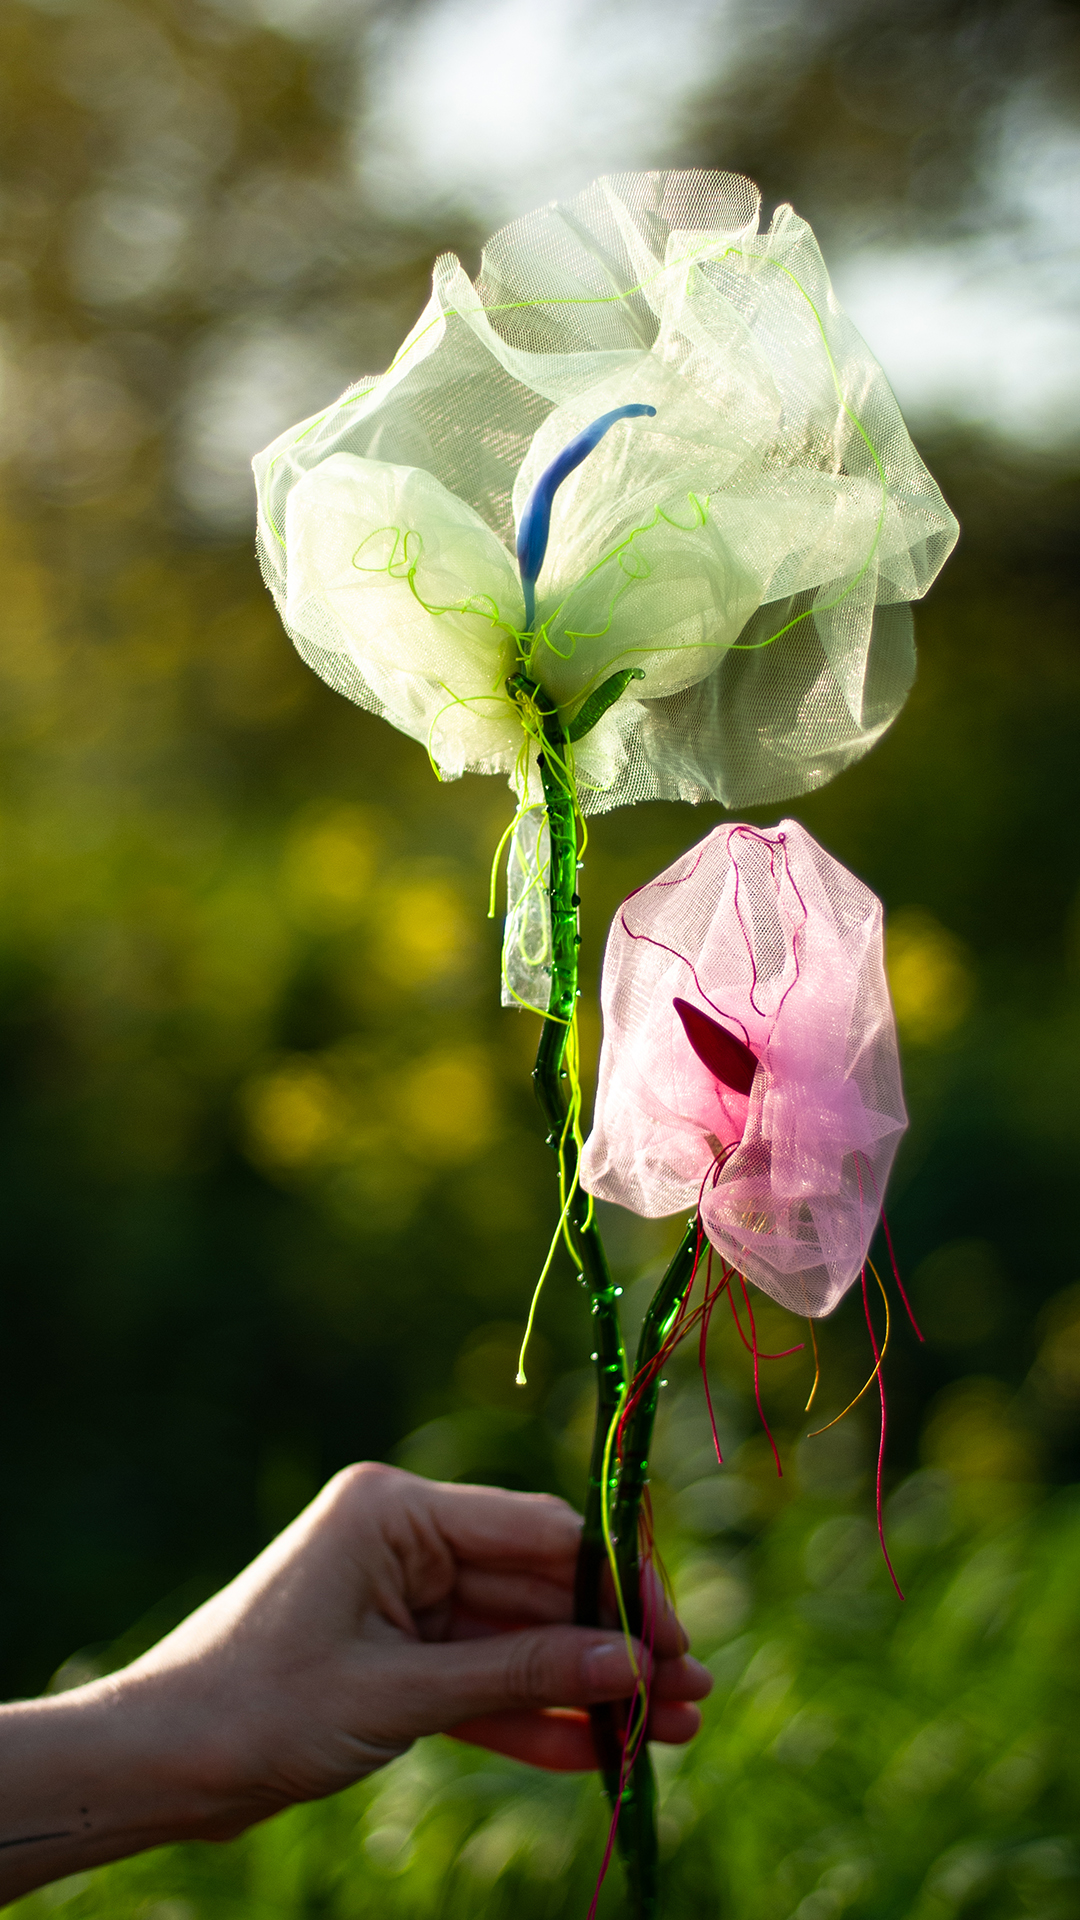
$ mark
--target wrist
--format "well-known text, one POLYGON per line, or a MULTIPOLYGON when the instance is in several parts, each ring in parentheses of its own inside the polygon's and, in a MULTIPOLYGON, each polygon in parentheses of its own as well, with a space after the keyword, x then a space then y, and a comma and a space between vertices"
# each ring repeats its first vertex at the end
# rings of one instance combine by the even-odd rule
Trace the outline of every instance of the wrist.
POLYGON ((155 1846, 188 1839, 228 1837, 248 1823, 211 1768, 202 1768, 200 1730, 185 1703, 171 1699, 169 1688, 133 1673, 109 1677, 60 1696, 0 1707, 0 1899, 6 1901, 47 1882, 155 1846))

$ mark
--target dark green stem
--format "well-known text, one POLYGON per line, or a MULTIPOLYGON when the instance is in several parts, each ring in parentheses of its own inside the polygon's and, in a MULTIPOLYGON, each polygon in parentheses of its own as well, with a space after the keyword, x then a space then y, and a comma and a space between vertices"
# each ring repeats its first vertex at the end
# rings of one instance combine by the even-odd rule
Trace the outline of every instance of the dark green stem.
MULTIPOLYGON (((589 1198, 577 1185, 578 1149, 569 1120, 571 1092, 565 1057, 577 997, 578 961, 577 825, 572 793, 566 771, 567 739, 557 713, 549 709, 542 693, 524 684, 520 690, 532 695, 541 714, 546 751, 539 758, 549 828, 552 973, 548 1012, 542 1029, 534 1075, 536 1093, 550 1130, 549 1141, 560 1157, 563 1188, 570 1197, 567 1213, 568 1236, 591 1300, 597 1385, 597 1408, 582 1536, 575 1578, 575 1620, 582 1625, 601 1625, 601 1589, 606 1561, 603 1528, 605 1443, 618 1409, 626 1378, 626 1359, 618 1313, 617 1297, 589 1198)), ((612 1804, 618 1796, 621 1745, 615 1712, 609 1705, 592 1709, 590 1716, 598 1760, 612 1804)), ((638 1875, 631 1865, 628 1876, 632 1886, 638 1875)))
MULTIPOLYGON (((654 1366, 693 1275, 698 1233, 696 1216, 691 1221, 651 1303, 641 1330, 631 1384, 652 1366, 652 1377, 626 1419, 622 1437, 621 1464, 611 1522, 618 1578, 630 1632, 637 1638, 642 1638, 643 1613, 639 1555, 639 1519, 642 1498, 648 1477, 649 1455, 660 1384, 658 1367, 654 1366)), ((647 1745, 643 1741, 624 1787, 619 1836, 626 1856, 632 1845, 635 1857, 648 1862, 648 1880, 642 1888, 640 1911, 645 1916, 659 1912, 655 1779, 647 1745), (621 1840, 623 1825, 627 1828, 626 1841, 621 1840)))
MULTIPOLYGON (((616 1473, 611 1454, 605 1488, 605 1456, 628 1378, 615 1290, 589 1198, 577 1185, 578 1149, 570 1121, 571 1094, 565 1055, 577 997, 578 965, 577 821, 567 766, 568 737, 544 693, 520 677, 510 688, 531 698, 541 716, 544 746, 539 762, 549 828, 552 961, 548 1013, 543 1024, 534 1074, 537 1095, 550 1130, 549 1142, 559 1154, 569 1239, 591 1298, 597 1375, 597 1407, 583 1529, 575 1582, 575 1621, 585 1625, 601 1625, 601 1598, 607 1558, 604 1534, 605 1504, 611 1514, 619 1580, 631 1632, 639 1637, 643 1628, 637 1529, 660 1383, 653 1378, 626 1420, 620 1470, 616 1473)), ((619 1807, 617 1837, 626 1872, 631 1920, 655 1920, 659 1912, 658 1857, 655 1780, 645 1741, 620 1792, 623 1711, 601 1706, 590 1713, 594 1740, 609 1800, 619 1807)), ((648 1310, 638 1346, 637 1373, 658 1355, 692 1276, 697 1238, 696 1220, 692 1222, 648 1310)))
POLYGON ((648 1478, 649 1456, 660 1385, 660 1371, 654 1364, 673 1324, 693 1274, 699 1232, 696 1214, 688 1223, 686 1231, 648 1309, 639 1338, 632 1380, 638 1381, 652 1368, 652 1376, 629 1412, 623 1429, 619 1481, 612 1519, 618 1571, 631 1631, 636 1635, 641 1632, 641 1597, 638 1560, 638 1522, 643 1494, 648 1478))

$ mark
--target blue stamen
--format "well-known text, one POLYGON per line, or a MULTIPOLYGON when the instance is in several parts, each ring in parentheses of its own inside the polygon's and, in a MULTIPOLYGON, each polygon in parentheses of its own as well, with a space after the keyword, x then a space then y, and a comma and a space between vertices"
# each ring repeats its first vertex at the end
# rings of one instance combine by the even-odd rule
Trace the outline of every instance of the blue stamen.
POLYGON ((656 408, 647 404, 630 404, 612 410, 600 417, 576 436, 546 469, 534 487, 521 518, 516 548, 525 601, 526 629, 531 630, 535 616, 535 584, 542 566, 548 544, 553 496, 561 483, 587 457, 610 428, 621 419, 638 416, 655 416, 656 408))

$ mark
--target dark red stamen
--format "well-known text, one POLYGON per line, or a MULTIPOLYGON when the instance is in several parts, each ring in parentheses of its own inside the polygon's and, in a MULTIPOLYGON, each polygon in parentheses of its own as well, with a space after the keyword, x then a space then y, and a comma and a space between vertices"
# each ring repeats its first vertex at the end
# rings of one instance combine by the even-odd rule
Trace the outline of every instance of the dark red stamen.
POLYGON ((749 1095, 759 1062, 757 1055, 744 1043, 695 1006, 677 996, 672 1002, 690 1046, 697 1057, 720 1082, 736 1093, 749 1095))
POLYGON ((864 1159, 868 1175, 873 1186, 878 1206, 880 1222, 883 1229, 893 1275, 910 1323, 919 1341, 925 1344, 925 1339, 917 1322, 901 1277, 890 1230, 870 1161, 856 1150, 853 1155, 859 1187, 860 1203, 863 1198, 862 1180, 859 1168, 860 1158, 864 1159))
MULTIPOLYGON (((738 1275, 740 1286, 748 1316, 751 1332, 754 1386, 757 1409, 775 1461, 778 1477, 783 1477, 782 1465, 777 1447, 763 1409, 760 1390, 759 1361, 761 1357, 757 1344, 756 1325, 745 1280, 742 1275, 738 1275)), ((734 1304, 733 1292, 729 1289, 729 1296, 741 1336, 742 1330, 734 1304)))

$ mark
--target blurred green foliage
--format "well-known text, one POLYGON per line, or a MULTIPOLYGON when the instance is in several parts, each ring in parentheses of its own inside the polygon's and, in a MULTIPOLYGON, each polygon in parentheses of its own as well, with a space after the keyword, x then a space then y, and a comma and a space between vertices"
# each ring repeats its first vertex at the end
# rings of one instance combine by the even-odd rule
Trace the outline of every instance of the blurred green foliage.
MULTIPOLYGON (((354 189, 341 39, 277 31, 241 0, 10 0, 0 13, 4 420, 0 998, 4 1222, 0 1651, 6 1695, 68 1684, 126 1660, 250 1557, 349 1458, 392 1457, 421 1472, 580 1493, 591 1398, 587 1312, 565 1268, 548 1286, 527 1394, 511 1386, 516 1335, 554 1223, 554 1178, 527 1080, 537 1023, 497 1007, 498 927, 485 920, 489 863, 511 803, 491 782, 436 787, 421 749, 332 695, 295 660, 257 577, 242 456, 360 372, 384 364, 419 309, 435 252, 477 245, 464 217, 430 230, 390 223, 354 189)), ((789 1471, 778 1483, 752 1407, 745 1353, 718 1319, 711 1361, 728 1465, 717 1471, 690 1362, 673 1367, 655 1454, 657 1521, 686 1612, 720 1679, 706 1738, 665 1773, 674 1912, 828 1920, 834 1915, 1063 1915, 1076 1910, 1075 1660, 1068 1631, 1080 1535, 1072 1497, 1044 1489, 1079 1477, 1080 1277, 1061 1204, 1076 1174, 1080 923, 1069 822, 1079 674, 1073 613, 1075 477, 1067 464, 957 435, 924 449, 966 532, 918 624, 921 674, 905 714, 871 759, 792 812, 884 897, 912 1123, 890 1194, 890 1220, 926 1345, 895 1321, 888 1361, 893 1542, 907 1606, 890 1597, 872 1538, 872 1415, 807 1442, 805 1352, 766 1369, 766 1406, 789 1471)), ((278 1821, 224 1851, 150 1856, 25 1903, 25 1911, 177 1920, 220 1914, 434 1913, 584 1912, 602 1834, 596 1791, 431 1744, 355 1795, 278 1821)), ((829 233, 962 229, 985 119, 1022 69, 1009 8, 926 5, 910 27, 919 70, 939 77, 911 106, 911 59, 856 98, 850 80, 881 28, 875 7, 838 7, 802 70, 789 48, 687 126, 686 159, 747 168, 829 233)), ((714 824, 717 812, 651 805, 595 823, 584 879, 584 1038, 589 1071, 600 1039, 595 987, 605 929, 618 901, 714 824)), ((870 1370, 860 1304, 850 1300, 822 1329, 821 1421, 839 1412, 870 1370)), ((606 1225, 633 1326, 668 1246, 668 1228, 612 1215, 606 1225)), ((764 1344, 793 1338, 766 1304, 764 1344)))
MULTIPOLYGON (((659 1752, 667 1909, 690 1920, 728 1913, 746 1920, 950 1920, 965 1914, 984 1920, 1072 1920, 1080 1894, 1075 1812, 1080 1785, 1079 1678, 1074 1599, 1080 1572, 1080 1509, 1070 1493, 1030 1517, 982 1525, 940 1472, 923 1471, 903 1483, 890 1504, 892 1536, 914 1572, 912 1596, 901 1613, 883 1577, 873 1527, 830 1488, 811 1481, 751 1553, 694 1554, 682 1569, 688 1615, 717 1679, 702 1735, 688 1750, 659 1752)), ((268 1920, 314 1914, 345 1920, 375 1913, 399 1920, 429 1915, 547 1920, 587 1911, 603 1845, 606 1817, 593 1780, 544 1776, 445 1741, 428 1741, 358 1790, 280 1817, 225 1848, 181 1847, 70 1879, 9 1909, 28 1920, 59 1910, 74 1920, 268 1920)), ((601 1915, 622 1910, 616 1871, 601 1897, 601 1915)))

